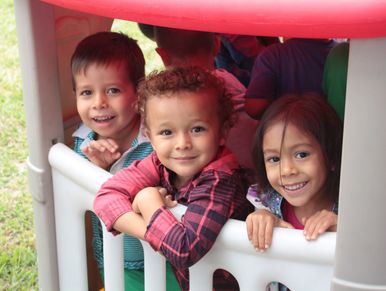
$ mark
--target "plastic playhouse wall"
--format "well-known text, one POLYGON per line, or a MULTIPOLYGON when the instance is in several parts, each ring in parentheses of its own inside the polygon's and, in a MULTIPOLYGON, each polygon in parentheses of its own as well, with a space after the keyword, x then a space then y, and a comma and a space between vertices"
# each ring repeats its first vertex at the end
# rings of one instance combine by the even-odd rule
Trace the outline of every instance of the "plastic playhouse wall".
MULTIPOLYGON (((243 222, 230 221, 223 230, 214 247, 201 261, 190 269, 192 277, 191 290, 211 290, 211 272, 220 267, 230 270, 238 280, 242 290, 261 290, 269 281, 276 280, 288 284, 292 290, 386 290, 386 213, 383 209, 386 201, 386 0, 275 0, 221 0, 197 0, 193 1, 167 0, 14 0, 22 71, 29 151, 28 161, 30 190, 33 197, 37 246, 40 289, 45 291, 60 290, 88 290, 84 235, 84 211, 91 208, 93 196, 98 188, 110 175, 78 157, 67 147, 73 127, 78 121, 70 80, 69 59, 76 44, 84 37, 97 31, 110 29, 113 19, 121 19, 163 26, 228 33, 273 36, 318 38, 334 37, 350 39, 350 45, 340 195, 340 214, 337 234, 327 234, 316 242, 305 242, 300 232, 280 229, 276 231, 272 249, 264 254, 257 254, 248 242, 243 222)), ((105 233, 105 290, 123 290, 123 270, 119 263, 122 256, 121 239, 105 233)), ((163 258, 150 250, 145 245, 145 290, 165 290, 163 258)), ((180 215, 184 208, 178 208, 175 215, 180 215)))

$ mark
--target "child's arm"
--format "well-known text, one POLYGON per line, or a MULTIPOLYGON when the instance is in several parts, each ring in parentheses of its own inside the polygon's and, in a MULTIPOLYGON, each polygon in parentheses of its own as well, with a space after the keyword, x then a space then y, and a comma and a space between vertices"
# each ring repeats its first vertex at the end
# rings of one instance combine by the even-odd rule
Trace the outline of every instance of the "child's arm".
POLYGON ((95 198, 93 206, 96 214, 99 216, 106 226, 107 230, 116 234, 122 231, 129 233, 137 233, 136 229, 131 229, 129 223, 126 227, 121 227, 132 217, 138 217, 133 211, 132 202, 139 191, 144 188, 150 186, 158 186, 160 179, 159 174, 153 162, 154 155, 152 154, 140 161, 136 161, 127 168, 121 170, 105 182, 99 190, 95 198))
POLYGON ((120 232, 125 233, 138 238, 144 240, 144 236, 146 231, 146 224, 142 216, 141 215, 134 212, 127 212, 125 213, 119 217, 113 225, 114 229, 120 232))
POLYGON ((291 224, 279 218, 272 213, 266 209, 258 209, 252 213, 247 216, 246 222, 248 238, 251 242, 255 249, 260 252, 263 252, 271 246, 273 233, 273 228, 275 227, 294 228, 291 224))
POLYGON ((256 209, 253 213, 249 214, 246 220, 247 232, 249 239, 256 250, 262 252, 269 248, 272 242, 273 228, 275 227, 294 228, 291 224, 281 219, 277 215, 276 208, 281 206, 277 202, 282 197, 277 192, 270 190, 264 191, 256 184, 249 187, 246 197, 256 209))
POLYGON ((94 140, 90 142, 86 147, 82 147, 82 151, 89 160, 96 165, 106 170, 108 170, 111 165, 117 160, 121 157, 121 153, 118 150, 118 146, 114 140, 110 139, 103 139, 99 140, 94 140))
POLYGON ((323 211, 319 211, 312 216, 307 219, 303 219, 304 229, 304 235, 307 240, 316 240, 319 235, 327 231, 337 231, 337 226, 338 216, 334 212, 326 210, 321 210, 323 211))
POLYGON ((231 210, 231 203, 236 192, 236 186, 229 174, 223 177, 209 175, 198 179, 197 183, 188 195, 187 209, 181 222, 177 220, 171 212, 164 206, 158 207, 163 204, 158 191, 146 191, 138 194, 136 198, 138 203, 138 208, 141 212, 146 223, 148 224, 145 238, 155 250, 161 253, 177 268, 187 268, 191 266, 204 256, 211 248, 223 226, 229 218, 231 210))
POLYGON ((119 217, 113 225, 113 228, 118 231, 123 232, 141 239, 144 240, 144 236, 146 231, 146 227, 149 222, 151 217, 156 210, 161 207, 165 205, 169 208, 173 207, 177 205, 177 201, 171 200, 171 195, 168 195, 165 188, 157 187, 147 187, 138 192, 132 204, 133 212, 128 212, 119 217), (139 207, 140 201, 144 201, 144 203, 141 203, 141 210, 139 207))

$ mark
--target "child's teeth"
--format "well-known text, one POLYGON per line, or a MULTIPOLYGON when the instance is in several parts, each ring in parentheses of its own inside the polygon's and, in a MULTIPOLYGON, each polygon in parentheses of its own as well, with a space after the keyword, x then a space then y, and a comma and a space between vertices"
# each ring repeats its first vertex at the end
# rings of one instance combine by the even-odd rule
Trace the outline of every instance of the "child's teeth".
POLYGON ((297 190, 303 187, 304 187, 305 183, 299 183, 301 184, 291 185, 284 186, 285 188, 285 189, 293 191, 293 190, 297 190))
POLYGON ((93 119, 96 121, 104 121, 112 119, 114 117, 109 116, 107 117, 99 117, 93 119))

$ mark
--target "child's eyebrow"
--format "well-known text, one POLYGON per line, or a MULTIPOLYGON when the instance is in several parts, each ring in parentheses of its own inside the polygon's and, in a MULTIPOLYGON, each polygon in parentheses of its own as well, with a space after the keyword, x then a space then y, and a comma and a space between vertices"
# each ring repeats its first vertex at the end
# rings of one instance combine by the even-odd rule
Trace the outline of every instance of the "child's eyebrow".
MULTIPOLYGON (((309 143, 299 143, 292 145, 288 148, 291 151, 296 150, 298 148, 314 148, 314 145, 313 145, 309 143)), ((273 149, 267 148, 269 149, 264 149, 263 152, 264 155, 271 154, 276 154, 280 153, 280 150, 273 149)))
POLYGON ((272 149, 265 149, 264 151, 263 149, 263 154, 266 155, 272 154, 270 155, 274 154, 278 154, 279 152, 279 151, 272 149))
POLYGON ((297 143, 299 144, 295 144, 290 147, 290 149, 294 150, 294 149, 306 147, 309 148, 314 148, 314 145, 313 145, 309 143, 297 143))

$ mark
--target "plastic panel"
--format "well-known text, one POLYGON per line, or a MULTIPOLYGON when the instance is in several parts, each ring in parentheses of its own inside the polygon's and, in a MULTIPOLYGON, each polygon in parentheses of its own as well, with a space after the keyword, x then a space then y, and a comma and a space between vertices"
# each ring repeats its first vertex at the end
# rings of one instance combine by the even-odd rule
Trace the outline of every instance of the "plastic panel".
MULTIPOLYGON (((329 289, 334 263, 335 233, 327 233, 323 235, 315 242, 307 242, 300 230, 275 229, 273 245, 268 252, 262 254, 255 251, 247 238, 245 222, 233 220, 229 220, 223 229, 210 252, 191 268, 191 291, 199 291, 212 290, 211 283, 213 272, 218 268, 223 268, 231 272, 237 278, 242 290, 263 290, 270 281, 279 281, 289 286, 291 290, 304 291, 324 291, 329 289)), ((86 210, 91 208, 94 194, 101 185, 111 175, 83 159, 70 149, 62 144, 57 144, 51 148, 49 158, 53 171, 54 185, 59 267, 61 290, 87 290, 87 281, 84 232, 83 215, 86 210)), ((123 279, 122 250, 120 237, 115 237, 105 232, 105 268, 110 273, 105 273, 106 285, 105 291, 118 290, 123 290, 123 279)), ((143 242, 145 254, 145 281, 146 291, 165 291, 165 259, 151 248, 147 243, 143 242)), ((185 207, 181 205, 172 211, 179 219, 184 212, 185 207)))

